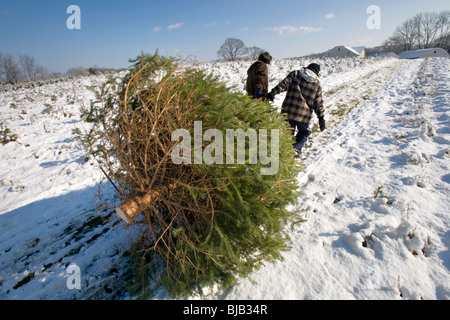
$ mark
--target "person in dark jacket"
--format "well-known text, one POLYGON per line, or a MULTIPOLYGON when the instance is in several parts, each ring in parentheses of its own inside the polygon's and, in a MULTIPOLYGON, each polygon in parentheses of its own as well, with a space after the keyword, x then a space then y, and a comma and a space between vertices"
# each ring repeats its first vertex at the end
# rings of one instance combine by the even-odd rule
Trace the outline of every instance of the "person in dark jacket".
POLYGON ((324 117, 324 111, 321 85, 319 79, 320 69, 320 65, 313 63, 307 66, 292 72, 281 82, 266 95, 265 99, 272 101, 277 94, 287 91, 285 99, 282 106, 282 113, 286 113, 288 117, 289 123, 293 130, 293 135, 297 129, 295 147, 296 152, 296 157, 300 157, 301 151, 311 133, 309 129, 309 125, 312 118, 313 111, 318 117, 320 130, 324 131, 326 128, 324 117))
POLYGON ((246 86, 246 90, 249 96, 257 99, 262 97, 266 95, 268 91, 268 66, 272 60, 272 56, 267 52, 263 52, 265 53, 261 53, 257 61, 251 65, 247 72, 248 76, 246 86))

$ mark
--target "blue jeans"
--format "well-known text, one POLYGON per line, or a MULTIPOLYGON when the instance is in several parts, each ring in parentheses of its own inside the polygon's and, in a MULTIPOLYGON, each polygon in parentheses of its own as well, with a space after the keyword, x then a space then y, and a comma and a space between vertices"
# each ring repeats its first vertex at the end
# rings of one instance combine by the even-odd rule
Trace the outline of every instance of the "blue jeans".
POLYGON ((309 124, 307 124, 300 122, 292 120, 288 120, 290 125, 293 130, 293 134, 296 138, 296 143, 293 144, 294 148, 296 149, 298 153, 301 153, 302 148, 303 148, 307 141, 309 136, 310 136, 311 132, 309 129, 309 124), (297 134, 295 135, 295 132, 297 128, 297 134))

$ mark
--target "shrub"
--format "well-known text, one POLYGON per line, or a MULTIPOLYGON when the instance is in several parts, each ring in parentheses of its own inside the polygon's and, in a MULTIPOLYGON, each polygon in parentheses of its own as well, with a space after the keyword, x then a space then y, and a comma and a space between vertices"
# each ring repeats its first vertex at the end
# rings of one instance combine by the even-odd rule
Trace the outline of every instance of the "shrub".
POLYGON ((5 125, 3 121, 0 121, 0 142, 4 145, 9 144, 7 143, 16 141, 20 137, 16 134, 12 133, 10 129, 7 127, 5 125))

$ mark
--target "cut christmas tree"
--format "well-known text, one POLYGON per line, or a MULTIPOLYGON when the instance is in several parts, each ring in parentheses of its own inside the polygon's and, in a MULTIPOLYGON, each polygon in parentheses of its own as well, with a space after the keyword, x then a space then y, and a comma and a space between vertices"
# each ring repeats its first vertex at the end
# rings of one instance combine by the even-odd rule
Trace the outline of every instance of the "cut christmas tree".
POLYGON ((98 94, 99 100, 83 113, 86 120, 93 123, 93 128, 82 141, 89 141, 87 148, 99 161, 105 173, 118 190, 123 202, 117 209, 118 215, 138 232, 131 245, 134 277, 131 282, 131 292, 145 298, 150 297, 161 285, 171 297, 185 297, 195 293, 202 294, 202 288, 218 284, 225 288, 233 284, 238 276, 245 277, 264 263, 282 259, 281 252, 289 248, 289 239, 284 230, 285 225, 296 215, 285 208, 299 197, 296 178, 301 168, 293 156, 293 140, 291 130, 285 118, 267 102, 258 102, 228 87, 192 64, 156 55, 143 55, 137 58, 125 77, 108 81, 98 94))

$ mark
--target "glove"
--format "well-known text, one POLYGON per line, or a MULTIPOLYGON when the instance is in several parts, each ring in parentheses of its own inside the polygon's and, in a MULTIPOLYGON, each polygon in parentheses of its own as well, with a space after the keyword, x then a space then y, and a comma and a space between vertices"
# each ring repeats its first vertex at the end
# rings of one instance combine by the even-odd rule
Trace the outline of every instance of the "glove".
POLYGON ((325 120, 324 117, 319 117, 319 123, 320 131, 323 132, 326 128, 325 120))
POLYGON ((265 96, 265 94, 262 90, 258 88, 259 89, 255 89, 254 96, 254 98, 258 99, 265 96))
POLYGON ((269 93, 264 96, 264 100, 268 100, 272 102, 274 101, 274 94, 271 92, 269 93))

